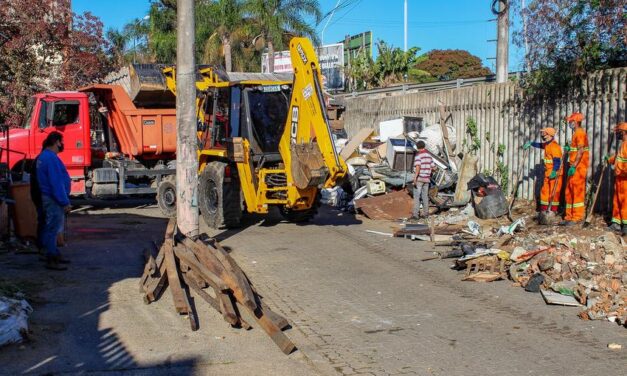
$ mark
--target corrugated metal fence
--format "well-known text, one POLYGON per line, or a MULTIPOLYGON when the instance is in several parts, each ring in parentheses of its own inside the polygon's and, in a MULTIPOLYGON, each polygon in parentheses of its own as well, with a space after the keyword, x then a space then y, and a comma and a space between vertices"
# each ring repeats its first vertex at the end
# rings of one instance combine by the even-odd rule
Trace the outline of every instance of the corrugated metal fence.
MULTIPOLYGON (((422 116, 428 125, 435 124, 439 121, 439 101, 444 104, 446 112, 452 114, 447 123, 456 129, 457 151, 461 151, 463 142, 466 137, 466 121, 472 117, 478 126, 482 147, 479 152, 481 169, 495 170, 496 154, 485 142, 488 131, 492 142, 505 145, 504 163, 509 167, 510 179, 517 174, 522 157, 522 146, 526 140, 539 140, 539 130, 544 127, 557 128, 560 145, 564 145, 572 136, 563 119, 570 113, 580 111, 586 117, 583 125, 587 130, 590 143, 591 162, 588 177, 596 181, 604 155, 610 150, 609 139, 614 125, 627 119, 627 67, 597 72, 589 76, 579 89, 566 96, 559 96, 540 99, 527 99, 516 83, 486 84, 434 92, 411 93, 379 98, 365 96, 353 98, 346 97, 346 110, 344 114, 345 127, 350 137, 360 129, 366 127, 378 128, 378 122, 405 116, 422 116)), ((535 199, 539 186, 535 182, 535 177, 542 178, 543 168, 541 161, 542 151, 533 148, 523 170, 524 178, 519 188, 519 196, 529 199, 535 199)), ((607 176, 600 196, 598 209, 608 211, 611 204, 611 193, 607 176)))

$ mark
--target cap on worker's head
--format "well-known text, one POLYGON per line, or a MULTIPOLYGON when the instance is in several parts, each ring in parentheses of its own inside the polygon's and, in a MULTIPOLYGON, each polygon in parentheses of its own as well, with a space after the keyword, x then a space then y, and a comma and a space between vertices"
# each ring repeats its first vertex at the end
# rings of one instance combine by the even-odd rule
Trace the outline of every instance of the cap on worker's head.
POLYGON ((576 112, 571 114, 566 118, 567 123, 568 122, 575 122, 580 123, 583 121, 584 117, 582 113, 576 112))
POLYGON ((616 126, 614 130, 617 131, 627 131, 627 122, 622 122, 616 126))
POLYGON ((550 136, 555 136, 556 134, 556 130, 554 128, 548 127, 549 128, 545 128, 541 129, 541 133, 544 133, 549 135, 550 136))

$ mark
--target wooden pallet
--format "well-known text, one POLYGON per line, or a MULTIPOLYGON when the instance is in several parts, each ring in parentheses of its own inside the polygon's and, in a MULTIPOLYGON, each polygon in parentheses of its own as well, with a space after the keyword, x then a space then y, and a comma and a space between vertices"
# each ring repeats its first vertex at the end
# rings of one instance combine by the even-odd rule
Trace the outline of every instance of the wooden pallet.
POLYGON ((488 256, 484 256, 473 259, 467 261, 466 276, 461 280, 466 281, 489 282, 500 279, 504 276, 505 270, 505 262, 496 256, 490 255, 488 256))
POLYGON ((217 241, 210 239, 204 242, 199 240, 195 241, 175 233, 176 227, 175 219, 171 219, 166 230, 165 239, 156 256, 147 251, 144 272, 140 280, 140 289, 145 303, 149 304, 159 299, 165 289, 169 286, 177 313, 188 315, 191 330, 198 330, 198 323, 187 292, 191 290, 222 315, 225 321, 233 326, 248 329, 255 323, 261 327, 284 353, 288 354, 295 350, 295 345, 283 332, 289 325, 286 319, 267 307, 248 278, 235 261, 217 241))

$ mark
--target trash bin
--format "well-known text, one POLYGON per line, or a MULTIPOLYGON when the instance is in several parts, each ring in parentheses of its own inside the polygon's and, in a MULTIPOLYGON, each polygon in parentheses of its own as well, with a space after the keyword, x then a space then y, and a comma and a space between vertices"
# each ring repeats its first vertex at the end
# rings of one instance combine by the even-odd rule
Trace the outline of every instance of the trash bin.
POLYGON ((31 199, 30 192, 30 183, 15 183, 10 186, 10 195, 15 202, 12 212, 12 218, 14 225, 15 233, 17 237, 25 239, 36 239, 37 233, 37 213, 36 208, 31 199))

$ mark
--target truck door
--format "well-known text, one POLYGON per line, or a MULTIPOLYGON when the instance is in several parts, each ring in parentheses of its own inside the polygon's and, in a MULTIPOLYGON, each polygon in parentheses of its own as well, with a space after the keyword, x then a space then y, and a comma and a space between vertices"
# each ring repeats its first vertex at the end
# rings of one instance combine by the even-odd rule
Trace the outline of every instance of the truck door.
POLYGON ((89 135, 89 118, 87 101, 79 98, 64 98, 60 99, 54 98, 41 100, 38 123, 39 131, 34 132, 34 150, 40 150, 46 137, 52 132, 57 131, 63 135, 64 151, 58 155, 66 167, 72 180, 71 189, 71 194, 85 194, 85 167, 89 166, 91 162, 89 135))
POLYGON ((60 132, 63 136, 65 148, 63 152, 59 154, 60 159, 64 162, 68 170, 73 167, 83 167, 89 162, 88 155, 90 145, 85 143, 85 137, 87 125, 85 120, 88 115, 85 106, 81 106, 82 101, 78 99, 68 99, 56 100, 42 100, 38 120, 39 132, 35 132, 35 143, 34 148, 41 150, 43 142, 50 133, 55 131, 60 132))

